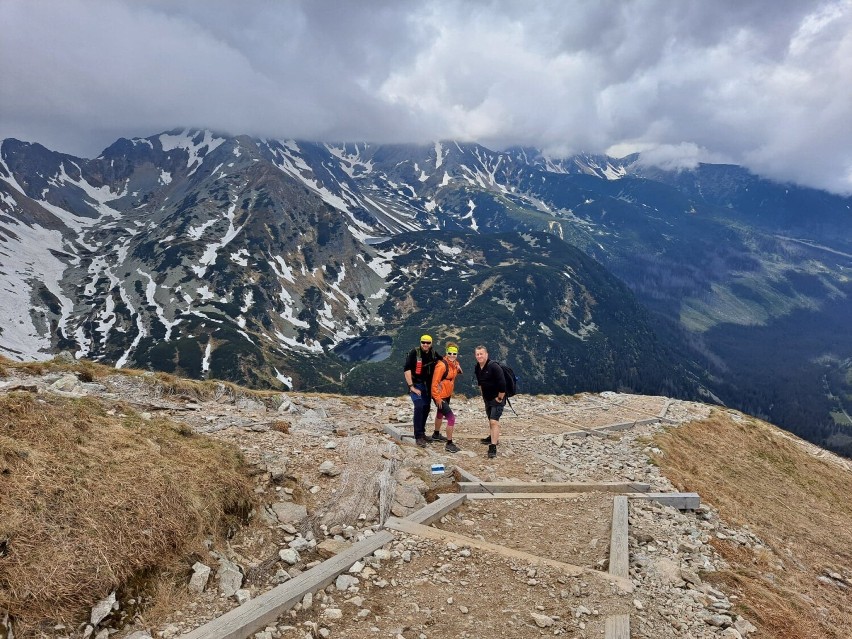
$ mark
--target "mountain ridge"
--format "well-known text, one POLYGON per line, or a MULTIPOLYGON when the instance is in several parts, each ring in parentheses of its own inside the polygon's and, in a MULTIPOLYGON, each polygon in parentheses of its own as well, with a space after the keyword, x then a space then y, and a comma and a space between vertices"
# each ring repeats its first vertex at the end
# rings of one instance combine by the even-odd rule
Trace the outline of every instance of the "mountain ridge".
MULTIPOLYGON (((436 291, 433 283, 414 277, 400 265, 409 258, 385 250, 400 234, 468 234, 457 260, 444 260, 445 279, 460 278, 466 253, 504 233, 515 233, 514 250, 524 250, 523 236, 544 232, 566 242, 565 260, 576 246, 628 285, 618 309, 608 302, 606 313, 623 318, 602 339, 622 345, 640 317, 666 355, 651 354, 635 373, 611 361, 635 361, 636 347, 602 351, 610 372, 599 377, 575 369, 576 386, 554 384, 529 360, 518 368, 533 371, 528 389, 560 391, 630 389, 709 398, 741 406, 749 391, 713 381, 732 370, 755 389, 767 372, 759 360, 751 374, 727 342, 728 327, 773 327, 797 310, 813 314, 817 325, 842 316, 851 304, 849 199, 764 181, 738 167, 700 165, 693 171, 668 172, 645 166, 637 154, 620 159, 583 155, 557 161, 529 148, 494 152, 478 145, 441 142, 425 145, 328 144, 225 136, 208 131, 177 129, 147 138, 120 139, 94 160, 83 160, 17 141, 4 141, 0 155, 0 259, 4 294, 10 301, 3 315, 0 348, 13 357, 47 357, 60 348, 102 361, 273 386, 362 391, 375 370, 388 390, 396 367, 390 362, 347 362, 334 354, 353 339, 391 337, 398 355, 419 331, 447 326, 439 341, 459 332, 451 316, 417 316, 418 305, 387 304, 394 282, 436 291), (676 384, 653 388, 637 386, 636 379, 665 379, 658 372, 664 359, 676 384), (801 215, 810 202, 820 207, 820 220, 801 215), (651 313, 637 315, 634 299, 651 313)), ((825 338, 803 349, 791 348, 791 363, 811 379, 827 376, 832 392, 827 395, 808 384, 807 404, 840 417, 822 422, 822 438, 839 437, 838 446, 852 445, 842 420, 845 396, 852 393, 841 363, 852 355, 850 340, 825 338), (822 373, 813 362, 833 362, 822 373)), ((544 356, 556 345, 582 351, 583 339, 560 328, 571 323, 568 305, 562 317, 549 317, 516 276, 513 291, 473 302, 485 308, 538 308, 535 321, 517 325, 518 343, 534 343, 551 333, 544 356)), ((779 386, 761 390, 757 413, 801 429, 806 420, 779 386)), ((561 277, 549 277, 544 298, 556 299, 561 277)), ((552 357, 542 368, 557 369, 565 358, 552 357)))

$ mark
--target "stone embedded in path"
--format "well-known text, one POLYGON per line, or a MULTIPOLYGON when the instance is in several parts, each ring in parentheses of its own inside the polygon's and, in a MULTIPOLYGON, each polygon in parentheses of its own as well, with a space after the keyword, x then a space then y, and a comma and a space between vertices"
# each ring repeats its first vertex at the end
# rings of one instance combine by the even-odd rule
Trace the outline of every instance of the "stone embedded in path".
POLYGON ((757 628, 751 623, 742 617, 738 617, 736 621, 732 626, 744 636, 756 632, 757 628))
POLYGON ((342 472, 338 469, 337 469, 332 461, 327 460, 322 463, 319 468, 319 472, 325 476, 334 477, 340 474, 342 472))
POLYGON ((223 596, 228 597, 234 596, 237 591, 242 586, 243 576, 238 566, 229 560, 223 559, 220 562, 220 566, 218 571, 219 591, 223 596))
POLYGON ((359 584, 359 579, 353 576, 345 574, 341 574, 336 578, 335 585, 336 588, 341 591, 346 591, 351 587, 355 586, 359 584))
POLYGON ((317 545, 317 552, 322 559, 328 559, 345 550, 351 546, 351 543, 344 540, 330 539, 326 539, 317 545))
POLYGON ((296 504, 292 502, 276 502, 271 505, 271 508, 281 523, 286 524, 291 524, 299 522, 307 517, 307 510, 305 506, 300 504, 296 504))
POLYGON ((544 628, 549 627, 554 625, 555 621, 550 617, 546 615, 535 613, 530 613, 536 625, 540 628, 544 628))
POLYGON ((391 512, 398 517, 405 517, 418 508, 426 503, 425 499, 419 490, 413 486, 407 485, 398 485, 395 492, 391 512))
POLYGON ((279 556, 281 560, 291 566, 292 566, 299 562, 300 558, 298 551, 292 548, 287 548, 279 551, 279 556))
POLYGON ((200 562, 196 562, 192 567, 193 573, 189 583, 188 588, 191 592, 200 593, 204 592, 211 572, 211 568, 200 562))
POLYGON ((694 572, 688 570, 682 569, 680 573, 681 578, 688 583, 699 587, 702 583, 702 581, 698 575, 694 572))
POLYGON ((90 622, 92 626, 96 626, 112 612, 114 604, 116 603, 116 596, 114 591, 108 597, 100 601, 91 609, 90 622))
POLYGON ((81 395, 85 394, 82 384, 75 374, 65 374, 53 383, 51 387, 53 390, 76 395, 81 395))

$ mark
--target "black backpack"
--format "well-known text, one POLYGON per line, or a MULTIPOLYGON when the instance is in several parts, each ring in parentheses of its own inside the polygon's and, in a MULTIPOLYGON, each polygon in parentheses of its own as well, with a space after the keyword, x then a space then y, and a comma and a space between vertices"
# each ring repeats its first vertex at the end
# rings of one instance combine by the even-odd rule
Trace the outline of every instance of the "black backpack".
POLYGON ((519 379, 515 374, 512 368, 505 364, 497 362, 501 369, 502 370, 506 385, 506 397, 512 397, 516 395, 518 390, 518 383, 519 379))

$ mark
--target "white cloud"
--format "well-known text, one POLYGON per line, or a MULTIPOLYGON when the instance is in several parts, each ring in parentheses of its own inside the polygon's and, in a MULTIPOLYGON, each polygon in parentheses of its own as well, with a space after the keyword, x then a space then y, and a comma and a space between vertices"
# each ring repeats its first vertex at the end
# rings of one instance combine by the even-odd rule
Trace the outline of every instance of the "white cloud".
POLYGON ((852 92, 845 88, 852 73, 852 0, 717 0, 616 0, 521 3, 509 1, 457 0, 334 2, 330 0, 247 1, 92 0, 2 0, 0 13, 5 35, 0 39, 0 135, 40 142, 53 149, 91 157, 118 137, 147 136, 178 126, 206 127, 237 134, 315 139, 415 142, 452 138, 478 141, 493 148, 517 143, 566 152, 638 148, 663 162, 695 162, 720 158, 745 165, 766 176, 844 192, 852 192, 852 92))

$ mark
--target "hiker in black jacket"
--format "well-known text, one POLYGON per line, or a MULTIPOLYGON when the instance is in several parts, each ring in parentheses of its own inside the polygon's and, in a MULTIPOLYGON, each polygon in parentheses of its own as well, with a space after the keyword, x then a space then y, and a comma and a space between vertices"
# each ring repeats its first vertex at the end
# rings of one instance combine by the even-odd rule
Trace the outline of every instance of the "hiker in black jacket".
POLYGON ((496 362, 489 359, 487 350, 484 346, 480 345, 475 348, 475 358, 477 362, 474 373, 484 401, 486 413, 489 420, 490 434, 480 441, 489 445, 487 456, 491 458, 496 457, 500 434, 499 421, 502 414, 506 399, 506 382, 500 365, 496 362))
POLYGON ((420 347, 411 350, 408 355, 404 367, 404 376, 414 408, 413 423, 415 441, 418 446, 424 447, 433 441, 432 437, 427 436, 425 432, 425 426, 431 407, 431 383, 435 365, 441 356, 432 349, 432 337, 425 333, 420 340, 420 347))

